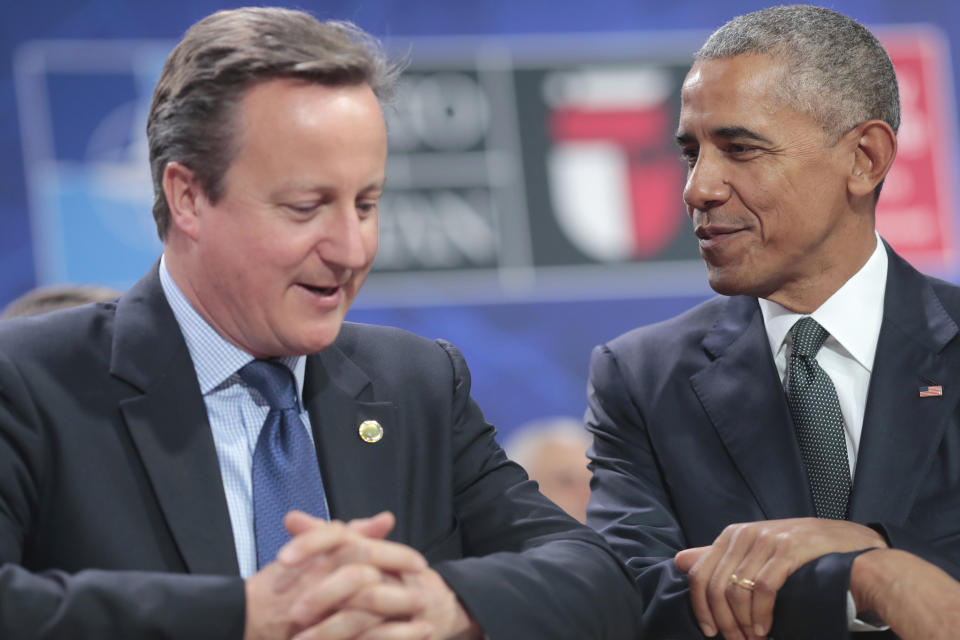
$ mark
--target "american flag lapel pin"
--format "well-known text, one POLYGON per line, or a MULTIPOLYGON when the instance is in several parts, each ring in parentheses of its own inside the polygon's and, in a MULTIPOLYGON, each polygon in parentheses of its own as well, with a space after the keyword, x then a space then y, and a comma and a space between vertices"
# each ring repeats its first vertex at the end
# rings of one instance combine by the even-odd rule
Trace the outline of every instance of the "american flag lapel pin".
POLYGON ((938 397, 943 395, 943 390, 941 385, 931 385, 927 386, 919 386, 919 395, 921 398, 930 397, 938 397))

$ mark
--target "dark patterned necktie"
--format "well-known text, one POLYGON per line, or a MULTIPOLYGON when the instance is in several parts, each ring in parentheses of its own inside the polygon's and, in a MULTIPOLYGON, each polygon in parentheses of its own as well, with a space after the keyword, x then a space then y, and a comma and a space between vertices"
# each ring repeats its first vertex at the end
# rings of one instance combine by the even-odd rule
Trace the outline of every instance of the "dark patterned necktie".
POLYGON ((851 483, 842 416, 835 388, 830 378, 814 358, 829 334, 812 318, 804 317, 797 321, 792 330, 792 351, 790 356, 787 390, 788 403, 793 419, 800 450, 810 485, 817 518, 847 519, 851 483))
POLYGON ((291 538, 282 525, 283 516, 291 509, 297 509, 321 518, 328 519, 321 476, 314 447, 298 414, 295 383, 291 371, 281 363, 264 360, 254 360, 240 370, 239 375, 246 384, 258 390, 271 407, 259 434, 253 457, 252 481, 254 522, 258 569, 273 561, 278 551, 291 538))

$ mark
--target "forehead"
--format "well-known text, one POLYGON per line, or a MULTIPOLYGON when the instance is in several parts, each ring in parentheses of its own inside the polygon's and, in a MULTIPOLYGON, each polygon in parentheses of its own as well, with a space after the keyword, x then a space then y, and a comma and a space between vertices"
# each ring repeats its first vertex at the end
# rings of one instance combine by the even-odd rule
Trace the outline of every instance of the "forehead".
POLYGON ((276 78, 259 82, 246 90, 240 103, 239 116, 241 124, 246 128, 258 125, 262 128, 268 128, 274 133, 281 131, 298 135, 300 128, 311 127, 349 136, 353 134, 331 125, 330 121, 340 118, 370 119, 382 124, 383 118, 379 103, 370 86, 366 84, 328 85, 287 78, 276 78))
POLYGON ((783 63, 768 54, 748 54, 731 57, 697 61, 686 76, 681 93, 680 129, 682 133, 694 134, 699 127, 709 131, 716 128, 746 126, 754 130, 768 126, 772 128, 785 113, 796 114, 795 110, 785 104, 779 96, 778 88, 785 74, 783 63))

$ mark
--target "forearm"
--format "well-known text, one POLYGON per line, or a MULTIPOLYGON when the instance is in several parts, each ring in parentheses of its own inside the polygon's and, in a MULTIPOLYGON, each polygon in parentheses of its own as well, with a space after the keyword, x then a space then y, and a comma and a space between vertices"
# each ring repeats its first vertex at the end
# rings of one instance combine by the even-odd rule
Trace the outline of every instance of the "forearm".
POLYGON ((904 640, 955 638, 960 630, 960 584, 939 568, 914 555, 898 550, 875 550, 858 555, 852 566, 850 588, 859 610, 873 610, 904 640))
POLYGON ((136 638, 147 637, 171 640, 188 637, 234 640, 242 637, 244 625, 244 587, 241 578, 136 572, 115 572, 88 570, 73 574, 58 572, 32 573, 14 564, 6 564, 0 570, 0 636, 13 638, 78 640, 108 638, 136 638))

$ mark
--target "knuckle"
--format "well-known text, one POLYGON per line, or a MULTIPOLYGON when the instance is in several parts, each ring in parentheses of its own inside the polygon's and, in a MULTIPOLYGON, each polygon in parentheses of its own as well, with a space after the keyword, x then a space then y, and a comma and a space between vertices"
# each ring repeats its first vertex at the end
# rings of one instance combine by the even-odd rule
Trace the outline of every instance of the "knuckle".
POLYGON ((742 600, 742 593, 740 592, 745 592, 745 590, 736 586, 732 583, 728 583, 724 589, 724 596, 726 600, 733 602, 737 602, 742 600))
POLYGON ((378 577, 378 571, 371 566, 359 564, 347 564, 340 569, 342 579, 349 581, 354 584, 364 584, 374 582, 378 577))
POLYGON ((727 585, 716 579, 710 581, 706 590, 708 597, 712 600, 716 600, 725 599, 725 596, 727 585))
POLYGON ((365 593, 364 598, 373 609, 380 610, 388 605, 390 601, 389 595, 380 590, 382 589, 374 588, 368 591, 370 593, 365 593))
POLYGON ((691 584, 699 584, 702 580, 702 574, 703 570, 701 565, 695 564, 690 570, 687 575, 689 580, 691 584))
POLYGON ((755 582, 754 592, 765 595, 773 595, 778 590, 770 583, 768 578, 764 577, 759 577, 755 579, 755 582))

